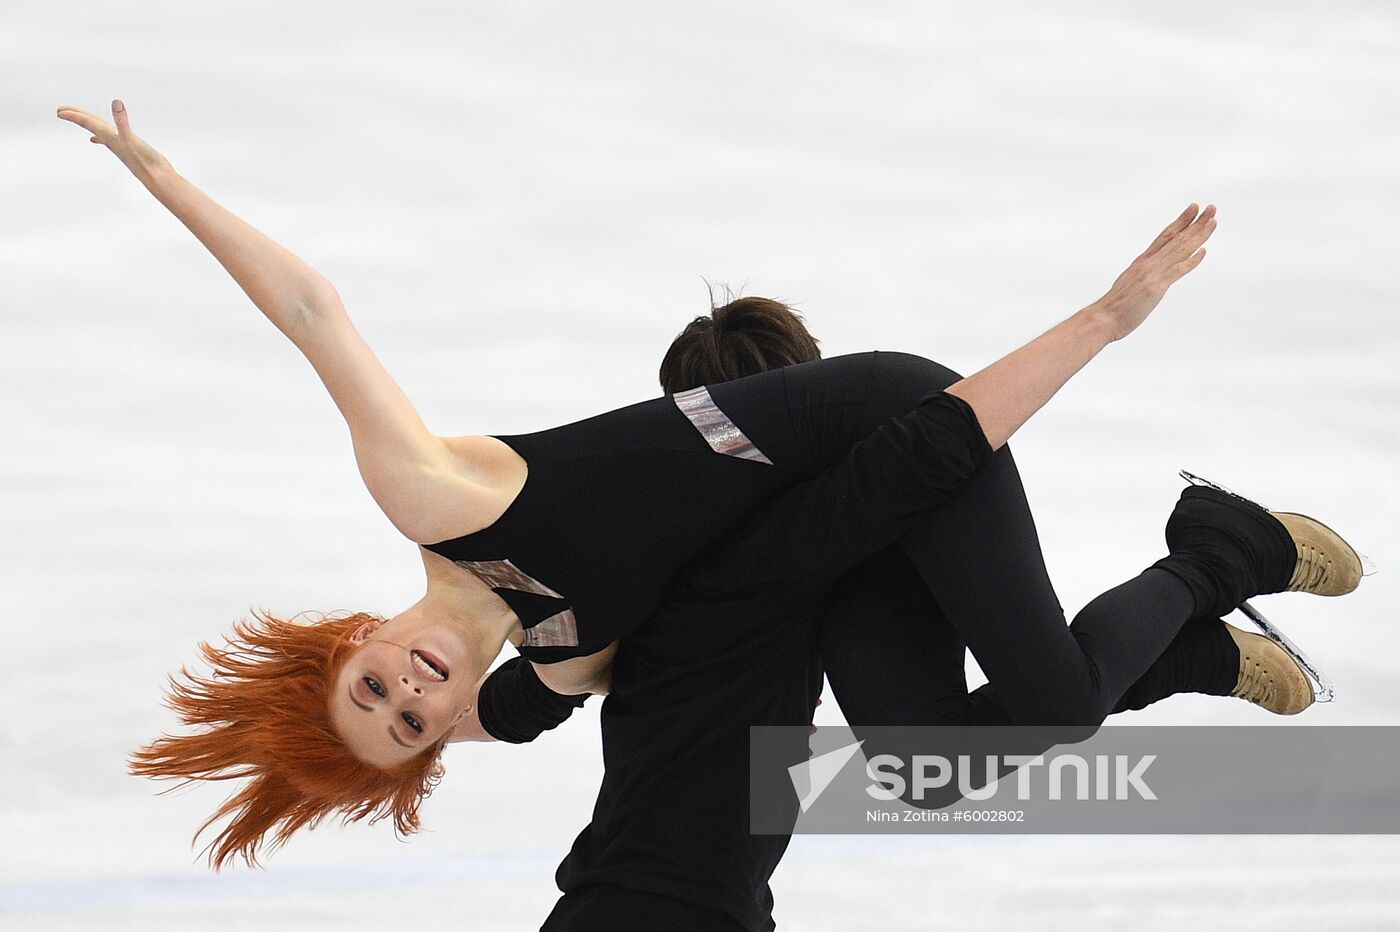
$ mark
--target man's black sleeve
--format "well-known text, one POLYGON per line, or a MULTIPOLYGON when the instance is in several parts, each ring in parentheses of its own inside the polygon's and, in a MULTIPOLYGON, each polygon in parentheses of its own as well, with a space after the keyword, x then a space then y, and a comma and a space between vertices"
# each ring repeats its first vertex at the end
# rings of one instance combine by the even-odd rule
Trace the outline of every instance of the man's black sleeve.
POLYGON ((525 743, 533 740, 546 730, 552 729, 569 717, 574 710, 582 706, 590 694, 564 695, 554 692, 539 679, 532 664, 522 656, 516 656, 496 668, 483 682, 478 694, 478 714, 483 729, 497 740, 510 743, 525 743))

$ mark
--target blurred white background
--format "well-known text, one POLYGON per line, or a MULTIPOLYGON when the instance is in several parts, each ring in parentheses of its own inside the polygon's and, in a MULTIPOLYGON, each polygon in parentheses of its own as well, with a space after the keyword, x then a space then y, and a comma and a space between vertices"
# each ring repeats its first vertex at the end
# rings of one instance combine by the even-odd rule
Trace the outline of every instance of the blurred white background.
MULTIPOLYGON (((385 824, 303 832, 262 871, 210 872, 189 848, 190 833, 226 793, 209 785, 167 797, 123 772, 126 752, 176 723, 159 704, 163 678, 250 609, 399 612, 422 595, 421 563, 362 488, 343 421, 309 365, 184 228, 105 150, 54 114, 65 103, 109 117, 112 98, 125 100, 134 128, 196 185, 328 276, 381 359, 439 434, 540 430, 657 394, 656 365, 671 336, 710 303, 704 279, 794 303, 830 355, 876 348, 918 352, 970 373, 1093 301, 1189 202, 1219 205, 1208 256, 1133 337, 1109 347, 1014 439, 1051 573, 1069 613, 1163 554, 1162 527, 1189 468, 1276 508, 1317 514, 1374 558, 1381 571, 1344 601, 1277 595, 1256 601, 1336 679, 1339 699, 1288 724, 1397 724, 1400 425, 1394 219, 1400 212, 1400 12, 1379 3, 836 3, 172 3, 5 3, 0 90, 0 370, 4 711, 0 718, 0 925, 16 928, 334 928, 409 920, 487 930, 535 929, 557 898, 552 872, 589 816, 600 773, 596 702, 533 747, 454 746, 446 780, 423 809, 428 830, 401 844, 385 824)), ((1387 837, 796 837, 773 882, 780 928, 798 930, 1189 928, 1392 928, 1400 923, 1400 840, 1387 837)), ((1267 724, 1274 719, 1241 701, 1185 696, 1116 722, 1267 724)), ((818 722, 840 721, 829 700, 818 722)))

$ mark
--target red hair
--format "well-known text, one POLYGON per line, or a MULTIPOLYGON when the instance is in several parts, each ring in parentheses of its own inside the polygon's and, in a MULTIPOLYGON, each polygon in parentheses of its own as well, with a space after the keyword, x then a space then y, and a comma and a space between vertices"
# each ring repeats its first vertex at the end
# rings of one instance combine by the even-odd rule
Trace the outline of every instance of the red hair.
POLYGON ((170 676, 167 703, 187 725, 206 726, 198 734, 165 735, 131 754, 130 773, 153 778, 181 778, 176 788, 196 780, 252 779, 250 783, 228 798, 195 833, 195 840, 214 822, 232 813, 233 818, 205 850, 213 849, 208 860, 216 871, 237 854, 253 867, 264 835, 276 828, 269 850, 282 846, 299 827, 313 828, 332 812, 344 813, 342 825, 371 816, 371 824, 392 815, 397 834, 411 834, 419 828, 418 806, 445 773, 440 758, 447 737, 395 768, 383 770, 358 760, 330 724, 329 693, 352 650, 348 636, 363 624, 384 619, 364 612, 303 625, 264 614, 257 622, 237 621, 223 649, 200 643, 201 654, 215 668, 212 677, 199 677, 180 667, 184 683, 170 676))

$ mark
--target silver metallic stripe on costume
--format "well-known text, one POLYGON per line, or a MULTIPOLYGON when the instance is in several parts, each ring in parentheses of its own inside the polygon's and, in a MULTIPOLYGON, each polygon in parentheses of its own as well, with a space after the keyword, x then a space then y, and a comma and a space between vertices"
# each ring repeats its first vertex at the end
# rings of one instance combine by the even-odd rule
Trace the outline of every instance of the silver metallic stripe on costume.
POLYGON ((538 647, 575 646, 579 644, 575 617, 572 610, 568 609, 545 620, 530 628, 525 629, 521 646, 538 647))
POLYGON ((673 398, 678 408, 694 425, 711 448, 719 453, 772 465, 771 460, 759 450, 714 402, 705 386, 674 394, 673 398))
MULTIPOLYGON (((562 595, 522 571, 508 560, 482 561, 456 560, 456 564, 471 572, 490 587, 508 589, 562 599, 562 595)), ((535 647, 577 646, 579 642, 575 615, 572 609, 566 609, 525 630, 522 646, 535 647)))
POLYGON ((558 598, 565 598, 549 587, 526 574, 508 560, 482 561, 478 562, 461 560, 453 561, 475 575, 489 586, 509 589, 558 598))

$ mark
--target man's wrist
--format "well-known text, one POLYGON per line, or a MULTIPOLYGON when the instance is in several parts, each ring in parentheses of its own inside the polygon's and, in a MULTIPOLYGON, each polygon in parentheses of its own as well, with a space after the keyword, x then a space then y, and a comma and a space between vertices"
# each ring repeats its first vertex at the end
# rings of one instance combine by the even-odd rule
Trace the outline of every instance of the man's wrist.
POLYGON ((1100 349, 1117 340, 1114 332, 1114 324, 1113 317, 1105 307, 1099 302, 1095 302, 1077 312, 1076 317, 1080 318, 1086 331, 1094 335, 1100 349))
POLYGON ((581 696, 594 694, 597 683, 597 678, 584 682, 566 679, 556 679, 553 671, 548 668, 557 665, 545 664, 537 664, 527 661, 530 665, 535 678, 553 694, 567 698, 574 698, 581 696))

